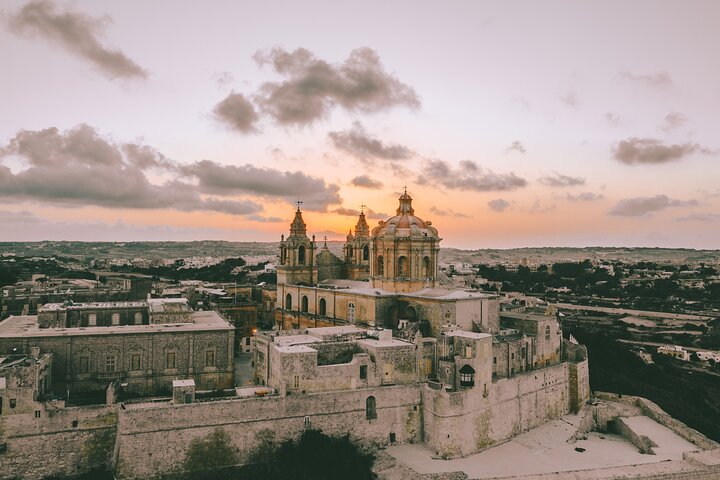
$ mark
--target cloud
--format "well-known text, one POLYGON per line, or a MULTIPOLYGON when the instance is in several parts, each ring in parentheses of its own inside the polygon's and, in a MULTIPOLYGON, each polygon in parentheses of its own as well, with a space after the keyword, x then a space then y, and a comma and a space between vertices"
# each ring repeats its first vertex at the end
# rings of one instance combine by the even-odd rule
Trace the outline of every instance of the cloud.
POLYGON ((328 116, 332 109, 338 106, 348 111, 356 111, 369 113, 383 111, 398 106, 404 106, 414 109, 420 107, 420 100, 413 88, 401 82, 393 75, 386 71, 377 53, 369 48, 354 49, 343 63, 335 64, 319 59, 309 50, 302 48, 289 52, 280 48, 275 48, 267 52, 257 52, 254 57, 259 65, 269 64, 276 73, 284 77, 284 81, 263 83, 255 98, 261 110, 281 125, 300 126, 309 125, 328 116))
POLYGON ((615 126, 619 125, 620 121, 620 116, 611 112, 606 112, 608 113, 605 113, 604 117, 607 123, 611 126, 615 126))
POLYGON ((510 207, 510 203, 502 198, 498 198, 490 201, 487 204, 491 209, 497 212, 502 212, 508 208, 510 207))
POLYGON ((362 188, 373 189, 381 189, 384 185, 381 181, 375 180, 365 174, 358 176, 354 177, 350 182, 351 185, 362 188))
POLYGON ((204 160, 181 166, 180 171, 183 175, 196 178, 199 190, 204 193, 218 195, 229 195, 250 194, 284 199, 289 202, 293 202, 298 198, 303 201, 303 207, 309 210, 318 211, 326 211, 329 204, 340 204, 342 200, 339 195, 339 186, 332 184, 326 184, 324 179, 307 175, 299 171, 294 172, 282 171, 270 168, 260 168, 249 164, 241 165, 222 165, 216 162, 208 160, 204 160))
POLYGON ((422 174, 416 179, 417 183, 422 185, 439 184, 449 189, 481 192, 490 191, 505 191, 512 190, 526 186, 528 181, 511 173, 499 174, 479 166, 475 162, 467 160, 460 162, 458 168, 453 168, 449 163, 442 160, 427 160, 423 163, 422 174))
POLYGON ((109 21, 109 17, 94 18, 81 12, 66 10, 62 12, 57 12, 54 4, 48 0, 30 1, 18 12, 8 17, 8 24, 11 31, 21 35, 36 36, 59 45, 69 52, 86 60, 99 69, 103 74, 112 79, 117 78, 134 78, 145 79, 148 75, 146 71, 121 51, 103 46, 100 40, 104 32, 105 26, 109 21))
POLYGON ((217 88, 223 88, 227 86, 235 81, 234 77, 231 72, 224 71, 213 74, 211 78, 215 81, 217 88))
POLYGON ((553 176, 545 176, 538 179, 538 182, 545 186, 562 188, 563 187, 569 187, 581 185, 585 185, 585 179, 581 177, 573 177, 565 175, 560 174, 555 171, 553 176))
POLYGON ((93 127, 82 124, 63 133, 56 128, 34 131, 21 130, 0 150, 0 158, 13 157, 22 161, 24 169, 14 173, 7 167, 0 164, 0 198, 35 201, 57 205, 75 206, 92 205, 110 208, 162 209, 167 208, 184 211, 200 210, 221 212, 236 215, 257 214, 263 210, 261 204, 248 200, 224 199, 200 196, 196 186, 173 179, 162 185, 151 184, 143 171, 148 168, 176 168, 175 164, 150 147, 136 144, 117 144, 100 136, 93 127))
POLYGON ((265 232, 244 229, 240 230, 235 226, 226 229, 212 228, 174 227, 164 225, 134 225, 119 221, 114 223, 94 222, 61 222, 49 220, 35 215, 27 211, 13 212, 0 210, 0 223, 3 227, 3 241, 60 241, 64 240, 95 241, 165 241, 169 238, 178 241, 205 240, 235 240, 242 241, 251 238, 268 241, 274 241, 274 235, 270 236, 265 232))
POLYGON ((619 216, 629 216, 636 217, 645 216, 651 213, 663 210, 671 207, 688 206, 698 206, 697 200, 679 200, 670 198, 665 195, 657 195, 652 197, 639 197, 621 200, 608 212, 612 215, 619 216))
POLYGON ((573 108, 577 106, 579 102, 576 92, 571 90, 561 97, 561 101, 566 105, 573 108))
POLYGON ((399 160, 404 160, 413 156, 413 152, 408 148, 402 145, 396 144, 387 144, 369 134, 360 122, 355 121, 351 129, 343 131, 328 132, 329 138, 337 149, 347 152, 356 157, 362 159, 399 160))
POLYGON ((526 154, 526 149, 523 144, 519 141, 513 141, 511 145, 505 149, 507 153, 514 151, 516 151, 522 154, 526 154))
MULTIPOLYGON (((342 207, 332 210, 332 213, 335 213, 339 215, 356 217, 360 215, 360 211, 359 210, 342 207)), ((367 208, 364 209, 366 217, 369 219, 386 219, 390 217, 388 214, 380 212, 376 212, 371 209, 367 208)))
POLYGON ((231 128, 243 133, 249 133, 257 131, 255 126, 259 119, 259 117, 252 103, 242 94, 232 92, 223 100, 216 105, 213 112, 217 119, 231 128))
POLYGON ((541 205, 539 200, 535 200, 533 203, 526 211, 530 213, 543 213, 554 210, 558 207, 554 204, 548 205, 541 205))
POLYGON ((714 213, 697 213, 676 218, 675 221, 680 222, 711 222, 720 221, 720 214, 714 213))
POLYGON ((621 78, 641 85, 649 88, 666 89, 672 88, 674 84, 672 79, 667 71, 660 71, 649 74, 634 74, 628 71, 621 71, 619 74, 621 78))
POLYGON ((712 150, 695 143, 690 143, 666 145, 659 140, 650 138, 641 138, 633 137, 618 142, 612 149, 614 159, 622 163, 630 165, 637 164, 658 164, 681 160, 682 158, 698 152, 706 154, 712 153, 712 150))
POLYGON ((439 209, 434 206, 430 206, 429 211, 437 215, 442 216, 449 216, 459 218, 472 218, 471 216, 466 214, 454 211, 450 209, 445 210, 439 209))
POLYGON ((597 194, 592 192, 583 192, 578 194, 573 194, 567 193, 564 198, 572 202, 590 202, 599 200, 605 197, 601 194, 597 194))
POLYGON ((664 132, 669 134, 672 131, 682 126, 687 123, 688 119, 686 116, 681 113, 675 111, 671 111, 671 112, 667 114, 659 128, 664 132))

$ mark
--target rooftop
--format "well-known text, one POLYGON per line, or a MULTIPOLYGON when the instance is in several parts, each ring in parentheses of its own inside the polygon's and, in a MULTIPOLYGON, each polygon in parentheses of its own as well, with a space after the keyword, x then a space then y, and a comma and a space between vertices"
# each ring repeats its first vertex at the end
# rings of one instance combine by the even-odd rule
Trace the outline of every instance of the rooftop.
POLYGON ((368 281, 363 281, 340 279, 328 279, 318 284, 316 288, 321 289, 341 290, 357 294, 372 296, 404 296, 418 298, 429 298, 443 300, 457 300, 479 298, 491 298, 495 296, 484 292, 445 288, 430 288, 424 289, 414 292, 399 293, 387 291, 379 288, 373 288, 368 281))
POLYGON ((217 313, 213 311, 190 312, 190 323, 171 323, 147 325, 131 325, 61 328, 46 328, 40 329, 38 325, 38 319, 37 315, 25 316, 11 316, 0 323, 0 337, 6 338, 19 337, 50 337, 88 335, 138 334, 189 331, 225 330, 235 329, 217 313))
POLYGON ((71 303, 47 303, 38 309, 41 312, 45 311, 66 310, 95 309, 127 308, 130 307, 147 307, 147 303, 143 301, 125 301, 121 302, 105 302, 71 303))

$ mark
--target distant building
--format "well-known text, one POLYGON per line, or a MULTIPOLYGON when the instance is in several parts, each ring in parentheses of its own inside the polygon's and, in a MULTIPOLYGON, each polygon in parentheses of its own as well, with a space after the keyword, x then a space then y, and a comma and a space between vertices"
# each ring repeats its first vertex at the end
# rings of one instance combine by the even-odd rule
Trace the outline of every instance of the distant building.
POLYGON ((686 361, 690 361, 690 353, 680 346, 675 346, 665 345, 658 347, 658 352, 660 354, 671 356, 680 360, 686 361))

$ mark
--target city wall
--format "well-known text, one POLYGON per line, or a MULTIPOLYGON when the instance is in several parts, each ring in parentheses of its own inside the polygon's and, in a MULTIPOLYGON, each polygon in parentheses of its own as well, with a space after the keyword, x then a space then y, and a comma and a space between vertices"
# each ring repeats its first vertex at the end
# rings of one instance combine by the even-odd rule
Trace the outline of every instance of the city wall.
POLYGON ((239 399, 182 405, 161 404, 153 405, 128 405, 119 417, 116 452, 116 476, 123 479, 144 478, 181 469, 186 452, 193 438, 204 438, 216 428, 222 428, 230 436, 232 447, 239 451, 239 461, 243 462, 257 445, 259 432, 266 430, 273 432, 277 441, 297 436, 307 427, 317 428, 330 435, 349 434, 356 442, 380 445, 389 443, 392 433, 397 443, 416 443, 422 440, 421 397, 417 386, 394 386, 345 392, 239 399), (369 396, 375 397, 376 418, 368 420, 366 416, 366 401, 369 396))
POLYGON ((486 397, 481 388, 451 392, 435 390, 426 385, 422 390, 424 410, 424 442, 445 459, 470 455, 570 412, 569 365, 564 363, 500 380, 492 384, 486 397))
POLYGON ((0 417, 0 437, 6 445, 6 451, 0 454, 0 479, 13 479, 20 478, 28 480, 42 479, 51 475, 74 475, 97 469, 103 469, 110 465, 117 434, 117 410, 115 406, 81 407, 63 408, 62 404, 48 403, 35 405, 41 410, 25 414, 7 415, 0 417))

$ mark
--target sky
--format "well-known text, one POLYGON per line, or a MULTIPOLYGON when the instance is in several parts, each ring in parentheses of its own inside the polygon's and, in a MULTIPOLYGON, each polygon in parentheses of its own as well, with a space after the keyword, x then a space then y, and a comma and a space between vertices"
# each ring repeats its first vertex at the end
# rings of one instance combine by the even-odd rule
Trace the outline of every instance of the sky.
POLYGON ((309 234, 342 240, 364 209, 372 226, 395 213, 398 197, 406 186, 418 216, 433 223, 449 248, 510 248, 528 246, 626 246, 720 248, 720 30, 720 3, 713 1, 496 1, 294 2, 188 1, 2 1, 0 11, 0 241, 77 240, 97 241, 186 240, 277 241, 288 229, 299 199, 309 234))

